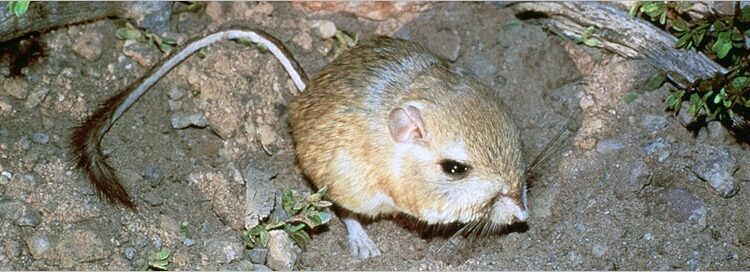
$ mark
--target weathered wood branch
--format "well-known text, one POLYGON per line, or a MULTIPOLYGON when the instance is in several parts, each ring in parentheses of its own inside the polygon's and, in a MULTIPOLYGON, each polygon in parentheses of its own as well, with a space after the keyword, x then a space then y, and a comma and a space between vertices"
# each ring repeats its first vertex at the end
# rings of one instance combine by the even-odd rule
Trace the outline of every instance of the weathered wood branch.
POLYGON ((677 39, 668 33, 639 18, 631 18, 626 11, 617 8, 609 4, 596 2, 524 2, 515 4, 513 8, 516 13, 533 12, 543 14, 549 18, 543 19, 543 23, 554 29, 563 35, 575 39, 579 39, 586 28, 592 25, 597 29, 593 36, 599 40, 599 47, 604 48, 627 58, 647 60, 657 68, 666 72, 669 78, 682 88, 697 79, 711 77, 717 73, 727 73, 725 69, 704 55, 694 50, 674 49, 677 39))
POLYGON ((168 20, 171 13, 171 2, 112 2, 108 1, 100 2, 96 1, 82 2, 32 1, 27 12, 18 18, 6 8, 7 2, 0 3, 0 43, 17 38, 29 33, 46 31, 58 27, 110 17, 130 18, 136 20, 138 24, 146 22, 142 27, 154 27, 162 21, 168 20))

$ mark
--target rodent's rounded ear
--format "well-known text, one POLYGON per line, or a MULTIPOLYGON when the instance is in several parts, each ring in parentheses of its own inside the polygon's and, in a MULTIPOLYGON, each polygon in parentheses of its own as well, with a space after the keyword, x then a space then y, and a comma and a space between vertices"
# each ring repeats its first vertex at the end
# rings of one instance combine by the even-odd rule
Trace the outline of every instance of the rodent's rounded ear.
POLYGON ((393 140, 399 143, 416 143, 425 141, 426 132, 420 110, 414 106, 408 105, 403 107, 397 107, 390 112, 388 118, 388 126, 393 140))

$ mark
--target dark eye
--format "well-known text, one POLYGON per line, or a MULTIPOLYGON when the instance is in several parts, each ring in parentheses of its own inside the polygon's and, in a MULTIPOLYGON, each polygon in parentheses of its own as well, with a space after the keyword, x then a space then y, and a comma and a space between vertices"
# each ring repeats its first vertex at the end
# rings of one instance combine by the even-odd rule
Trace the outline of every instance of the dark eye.
POLYGON ((463 178, 471 168, 467 165, 454 160, 442 160, 440 163, 442 170, 445 174, 457 179, 463 178))

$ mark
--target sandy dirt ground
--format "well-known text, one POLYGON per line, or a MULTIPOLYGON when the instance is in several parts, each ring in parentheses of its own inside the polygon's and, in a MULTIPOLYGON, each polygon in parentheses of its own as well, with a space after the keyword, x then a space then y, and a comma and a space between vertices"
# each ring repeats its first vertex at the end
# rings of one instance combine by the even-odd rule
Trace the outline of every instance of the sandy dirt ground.
MULTIPOLYGON (((209 3, 197 12, 173 13, 166 36, 183 41, 209 27, 239 21, 267 30, 285 43, 312 77, 331 60, 335 39, 321 37, 321 25, 328 24, 363 38, 381 34, 417 41, 471 73, 503 97, 520 129, 527 161, 534 157, 573 114, 576 131, 565 135, 563 148, 537 171, 529 195, 530 221, 499 234, 449 242, 450 234, 403 217, 376 219, 365 227, 384 254, 364 261, 349 258, 345 227, 335 216, 328 227, 313 235, 312 243, 296 257, 295 270, 582 270, 750 270, 750 183, 750 153, 717 123, 692 133, 683 127, 678 116, 666 111, 663 100, 673 88, 669 83, 652 90, 646 82, 657 71, 644 60, 630 60, 556 36, 530 21, 520 20, 502 3, 431 3, 380 9, 376 12, 308 7, 286 3, 209 3), (718 174, 720 185, 736 188, 727 193, 706 181, 718 174)), ((117 19, 106 19, 62 28, 5 45, 0 63, 0 270, 141 270, 150 255, 165 247, 171 250, 169 269, 191 270, 216 269, 241 270, 266 268, 251 261, 251 251, 243 246, 245 180, 261 171, 274 191, 288 186, 299 191, 312 190, 297 168, 285 110, 293 97, 294 85, 271 55, 230 41, 208 47, 204 58, 193 56, 172 71, 132 107, 104 137, 103 148, 139 207, 137 212, 110 205, 99 198, 86 179, 70 166, 69 132, 102 101, 142 75, 164 55, 153 43, 118 41, 114 32, 125 23, 117 19), (205 116, 209 126, 174 129, 172 119, 205 116), (33 58, 19 70, 12 56, 22 49, 36 50, 33 58)))

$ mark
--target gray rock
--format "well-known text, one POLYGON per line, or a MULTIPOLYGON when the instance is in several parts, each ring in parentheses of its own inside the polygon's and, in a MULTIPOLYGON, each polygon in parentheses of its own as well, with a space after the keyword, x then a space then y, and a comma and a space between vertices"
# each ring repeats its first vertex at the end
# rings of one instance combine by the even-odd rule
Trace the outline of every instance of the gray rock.
POLYGON ((8 171, 4 171, 0 172, 0 183, 1 185, 5 185, 9 183, 11 178, 12 178, 12 173, 8 171))
POLYGON ((579 265, 583 263, 584 261, 584 257, 576 251, 570 251, 567 255, 569 262, 574 265, 579 265))
POLYGON ((716 144, 723 143, 727 138, 728 133, 727 130, 720 122, 716 121, 712 121, 707 124, 708 134, 708 139, 712 144, 716 144))
POLYGON ((268 217, 274 209, 277 189, 277 187, 269 180, 278 174, 274 170, 273 166, 269 165, 259 165, 256 163, 250 163, 245 168, 243 172, 243 177, 246 183, 245 206, 245 227, 249 229, 258 225, 262 219, 268 217))
POLYGON ((27 100, 24 104, 25 107, 29 109, 34 108, 40 104, 47 96, 49 92, 49 88, 43 87, 37 87, 32 90, 28 96, 27 100))
POLYGON ((191 114, 181 113, 175 113, 171 118, 171 126, 176 129, 181 129, 193 126, 197 127, 202 128, 207 126, 209 122, 206 116, 201 112, 191 114))
POLYGON ((336 35, 337 28, 335 24, 333 22, 325 20, 319 20, 321 21, 317 21, 313 22, 312 26, 313 28, 313 32, 318 38, 323 39, 327 39, 331 38, 336 35))
POLYGON ((2 84, 3 82, 3 87, 0 91, 3 91, 7 94, 18 99, 25 99, 28 94, 28 82, 23 78, 11 78, 3 80, 2 84))
POLYGON ((169 1, 137 1, 133 2, 128 2, 129 6, 126 10, 126 16, 133 19, 138 26, 146 29, 154 33, 160 33, 169 30, 169 20, 172 14, 172 8, 173 2, 169 1))
POLYGON ((148 166, 144 169, 143 176, 147 179, 152 182, 152 187, 154 187, 161 181, 164 176, 164 173, 160 170, 161 169, 157 166, 149 165, 151 166, 148 166))
POLYGON ((574 228, 578 231, 582 233, 585 233, 587 230, 587 228, 585 224, 580 222, 578 222, 574 224, 574 228))
POLYGON ((41 259, 45 257, 52 247, 50 242, 47 236, 39 233, 35 233, 35 234, 28 238, 26 241, 27 246, 32 256, 36 259, 41 259))
POLYGON ((670 147, 670 143, 665 140, 664 138, 660 137, 658 137, 658 138, 642 147, 642 150, 647 154, 651 154, 657 151, 662 149, 666 149, 670 147))
POLYGON ((668 158, 671 154, 669 150, 671 146, 671 141, 665 140, 662 136, 653 141, 643 146, 642 145, 642 149, 648 156, 653 154, 656 158, 658 162, 662 162, 668 158))
POLYGON ((0 219, 11 221, 15 221, 18 226, 37 226, 40 222, 40 214, 29 205, 25 203, 18 200, 4 200, 0 202, 0 219))
POLYGON ((614 178, 615 183, 614 190, 615 194, 618 199, 627 199, 636 195, 647 185, 651 183, 652 173, 646 164, 640 159, 621 167, 616 170, 614 178))
POLYGON ((597 257, 603 257, 606 253, 608 249, 608 248, 606 245, 596 244, 592 246, 592 254, 597 257))
POLYGON ((189 247, 193 246, 195 243, 195 241, 194 240, 189 238, 185 238, 182 242, 184 246, 189 247))
POLYGON ((265 264, 268 251, 267 249, 263 248, 255 248, 251 250, 250 250, 248 254, 250 261, 256 264, 265 264))
POLYGON ((227 264, 242 258, 243 254, 244 247, 242 243, 239 239, 239 237, 228 236, 221 237, 214 239, 208 241, 205 246, 206 253, 209 257, 211 259, 220 264, 227 264))
POLYGON ((274 271, 268 267, 264 265, 258 264, 254 264, 254 271, 274 271))
POLYGON ((124 256, 127 260, 131 260, 134 258, 135 254, 135 248, 131 247, 127 247, 126 249, 125 247, 124 253, 123 251, 124 256))
POLYGON ((255 270, 255 268, 253 263, 247 260, 241 260, 241 261, 225 265, 221 267, 221 271, 251 271, 255 270))
POLYGON ((621 142, 615 139, 607 139, 605 140, 599 141, 596 145, 596 149, 598 153, 604 154, 619 150, 623 148, 624 146, 621 142))
POLYGON ((31 142, 28 136, 22 136, 19 140, 18 145, 20 149, 26 151, 30 149, 31 147, 31 142))
POLYGON ((688 112, 689 106, 690 108, 690 103, 687 101, 683 101, 681 105, 680 111, 679 111, 677 116, 680 123, 683 127, 688 127, 692 122, 693 118, 688 112))
POLYGON ((702 258, 702 254, 699 253, 701 252, 696 251, 692 251, 687 262, 688 268, 689 270, 696 271, 701 270, 703 263, 702 258))
POLYGON ((667 126, 668 122, 666 118, 662 116, 658 115, 646 115, 642 121, 640 125, 650 133, 654 133, 659 131, 663 129, 667 126))
POLYGON ((155 237, 153 241, 153 245, 157 248, 161 248, 163 245, 163 240, 159 237, 155 237))
POLYGON ((178 88, 175 87, 170 89, 167 94, 168 94, 168 98, 173 101, 179 100, 184 96, 184 92, 178 88))
POLYGON ((72 48, 75 53, 80 56, 87 60, 92 61, 97 60, 100 56, 102 52, 102 42, 103 38, 101 33, 90 28, 75 40, 72 48))
POLYGON ((43 132, 36 132, 32 134, 31 137, 32 142, 39 144, 46 144, 48 143, 50 139, 49 135, 43 132))
POLYGON ((269 233, 270 237, 268 245, 268 249, 267 266, 274 270, 292 270, 297 259, 297 255, 294 244, 285 231, 275 230, 269 233))
POLYGON ((708 182, 713 189, 722 197, 726 198, 730 198, 736 195, 739 190, 739 184, 732 175, 737 169, 736 161, 726 148, 704 145, 698 161, 691 167, 692 172, 701 179, 708 182))
POLYGON ((649 202, 648 207, 648 214, 659 220, 667 222, 686 223, 694 224, 703 229, 706 225, 706 210, 703 202, 692 192, 677 188, 670 188, 656 193, 648 198, 649 202))
POLYGON ((20 218, 18 222, 19 227, 20 226, 29 226, 33 227, 39 225, 40 223, 40 219, 41 215, 29 205, 26 205, 21 217, 20 218))
POLYGON ((124 43, 122 51, 124 55, 130 58, 135 61, 142 66, 149 67, 154 65, 159 56, 157 52, 158 50, 154 49, 150 43, 142 43, 129 40, 124 43))

